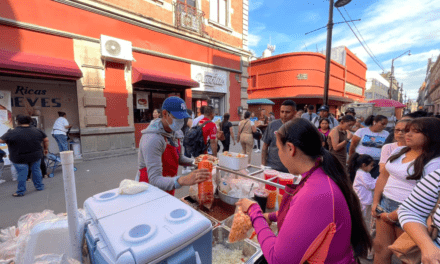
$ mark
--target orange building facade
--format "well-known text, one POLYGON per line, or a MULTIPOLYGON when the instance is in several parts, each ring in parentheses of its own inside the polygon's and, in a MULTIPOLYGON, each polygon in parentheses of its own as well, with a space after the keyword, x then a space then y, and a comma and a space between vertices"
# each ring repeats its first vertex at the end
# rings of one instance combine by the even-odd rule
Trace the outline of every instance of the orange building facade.
MULTIPOLYGON (((314 105, 316 109, 323 104, 325 69, 325 56, 319 53, 305 52, 298 52, 279 55, 251 61, 249 69, 249 81, 248 95, 249 99, 269 99, 276 103, 273 107, 276 117, 279 117, 280 104, 287 99, 292 99, 297 103, 298 109, 302 109, 306 105, 314 105)), ((349 50, 345 47, 340 47, 332 51, 332 58, 336 58, 339 62, 332 59, 331 64, 329 88, 329 100, 330 112, 337 114, 338 110, 344 104, 354 102, 363 102, 366 82, 366 73, 367 69, 366 65, 349 50)))
MULTIPOLYGON (((179 96, 185 100, 188 108, 196 112, 201 105, 209 104, 215 108, 218 115, 230 112, 232 122, 240 120, 237 109, 241 106, 246 108, 247 68, 249 64, 248 39, 248 0, 177 0, 30 0, 24 1, 0 0, 0 90, 11 92, 12 114, 32 114, 41 111, 44 132, 50 135, 58 111, 67 112, 67 118, 74 127, 72 131, 79 140, 83 158, 88 159, 134 153, 141 136, 141 131, 147 127, 152 118, 153 110, 161 107, 162 102, 169 96, 179 96), (114 42, 103 43, 103 36, 109 36, 114 42), (105 55, 103 49, 108 49, 118 55, 105 55), (45 91, 43 95, 24 91, 45 91)), ((58 152, 56 142, 50 137, 50 152, 58 152)))

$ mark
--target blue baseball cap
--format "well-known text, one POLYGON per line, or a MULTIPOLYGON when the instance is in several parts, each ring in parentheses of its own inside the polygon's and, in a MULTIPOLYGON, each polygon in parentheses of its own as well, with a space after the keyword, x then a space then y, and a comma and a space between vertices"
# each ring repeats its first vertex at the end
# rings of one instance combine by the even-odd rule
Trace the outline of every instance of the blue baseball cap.
POLYGON ((166 110, 173 115, 176 119, 180 119, 189 118, 190 116, 187 112, 187 110, 186 105, 184 100, 178 97, 172 96, 173 97, 169 97, 163 102, 162 109, 166 110))

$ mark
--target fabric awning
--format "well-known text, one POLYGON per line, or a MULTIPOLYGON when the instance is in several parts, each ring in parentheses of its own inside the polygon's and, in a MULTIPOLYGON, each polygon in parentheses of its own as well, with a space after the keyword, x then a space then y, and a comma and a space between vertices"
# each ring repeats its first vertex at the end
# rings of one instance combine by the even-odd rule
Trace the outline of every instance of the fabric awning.
MULTIPOLYGON (((338 101, 346 103, 350 103, 354 102, 354 100, 350 98, 339 96, 329 95, 328 98, 329 100, 338 101)), ((292 97, 293 99, 298 98, 296 99, 301 99, 316 98, 323 99, 323 95, 309 94, 302 94, 300 95, 299 95, 292 97)))
POLYGON ((247 104, 249 105, 260 104, 268 105, 272 105, 276 104, 272 101, 268 99, 250 99, 252 100, 247 100, 247 104))
POLYGON ((188 88, 192 88, 199 87, 199 83, 186 76, 170 73, 141 68, 133 67, 132 74, 132 84, 155 84, 173 86, 180 86, 188 88))
POLYGON ((20 75, 53 78, 68 79, 75 80, 82 77, 82 73, 75 61, 46 56, 23 52, 14 52, 0 49, 0 73, 16 74, 20 75))

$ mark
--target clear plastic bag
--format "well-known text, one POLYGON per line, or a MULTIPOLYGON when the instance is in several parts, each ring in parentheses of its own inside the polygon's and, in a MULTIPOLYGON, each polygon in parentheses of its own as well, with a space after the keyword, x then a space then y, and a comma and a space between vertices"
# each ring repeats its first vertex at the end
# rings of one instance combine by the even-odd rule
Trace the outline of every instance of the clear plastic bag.
POLYGON ((249 216, 243 212, 241 207, 237 205, 236 209, 228 240, 230 242, 228 243, 233 243, 238 242, 250 237, 251 236, 254 229, 253 228, 251 220, 249 216))
POLYGON ((81 264, 81 262, 79 261, 68 257, 64 254, 61 255, 57 254, 43 254, 45 255, 40 255, 35 257, 33 264, 81 264))
POLYGON ((212 177, 213 166, 212 162, 208 161, 207 157, 205 156, 202 161, 198 163, 198 169, 207 169, 211 174, 209 179, 205 181, 198 184, 198 196, 199 204, 209 209, 211 209, 212 205, 214 201, 214 187, 212 177))
POLYGON ((18 236, 18 229, 14 226, 4 229, 0 230, 0 243, 2 243, 15 238, 18 236))
POLYGON ((119 188, 119 193, 123 195, 131 195, 146 191, 148 188, 148 183, 144 182, 140 182, 132 180, 126 179, 125 179, 120 183, 119 188))

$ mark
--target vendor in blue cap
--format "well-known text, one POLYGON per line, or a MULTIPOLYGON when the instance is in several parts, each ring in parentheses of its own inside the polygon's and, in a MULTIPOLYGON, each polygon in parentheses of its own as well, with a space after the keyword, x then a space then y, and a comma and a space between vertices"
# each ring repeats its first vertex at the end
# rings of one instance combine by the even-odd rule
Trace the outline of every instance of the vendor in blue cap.
POLYGON ((140 181, 149 183, 167 192, 174 196, 174 191, 182 186, 187 186, 206 181, 210 177, 210 173, 207 169, 196 170, 189 174, 184 176, 178 176, 178 165, 191 166, 193 161, 192 159, 186 157, 182 154, 180 140, 175 138, 175 132, 180 131, 184 124, 184 119, 189 117, 184 100, 178 97, 169 97, 164 102, 162 106, 162 118, 153 120, 148 127, 142 131, 142 136, 140 142, 139 149, 138 162, 139 170, 136 178, 140 181))

